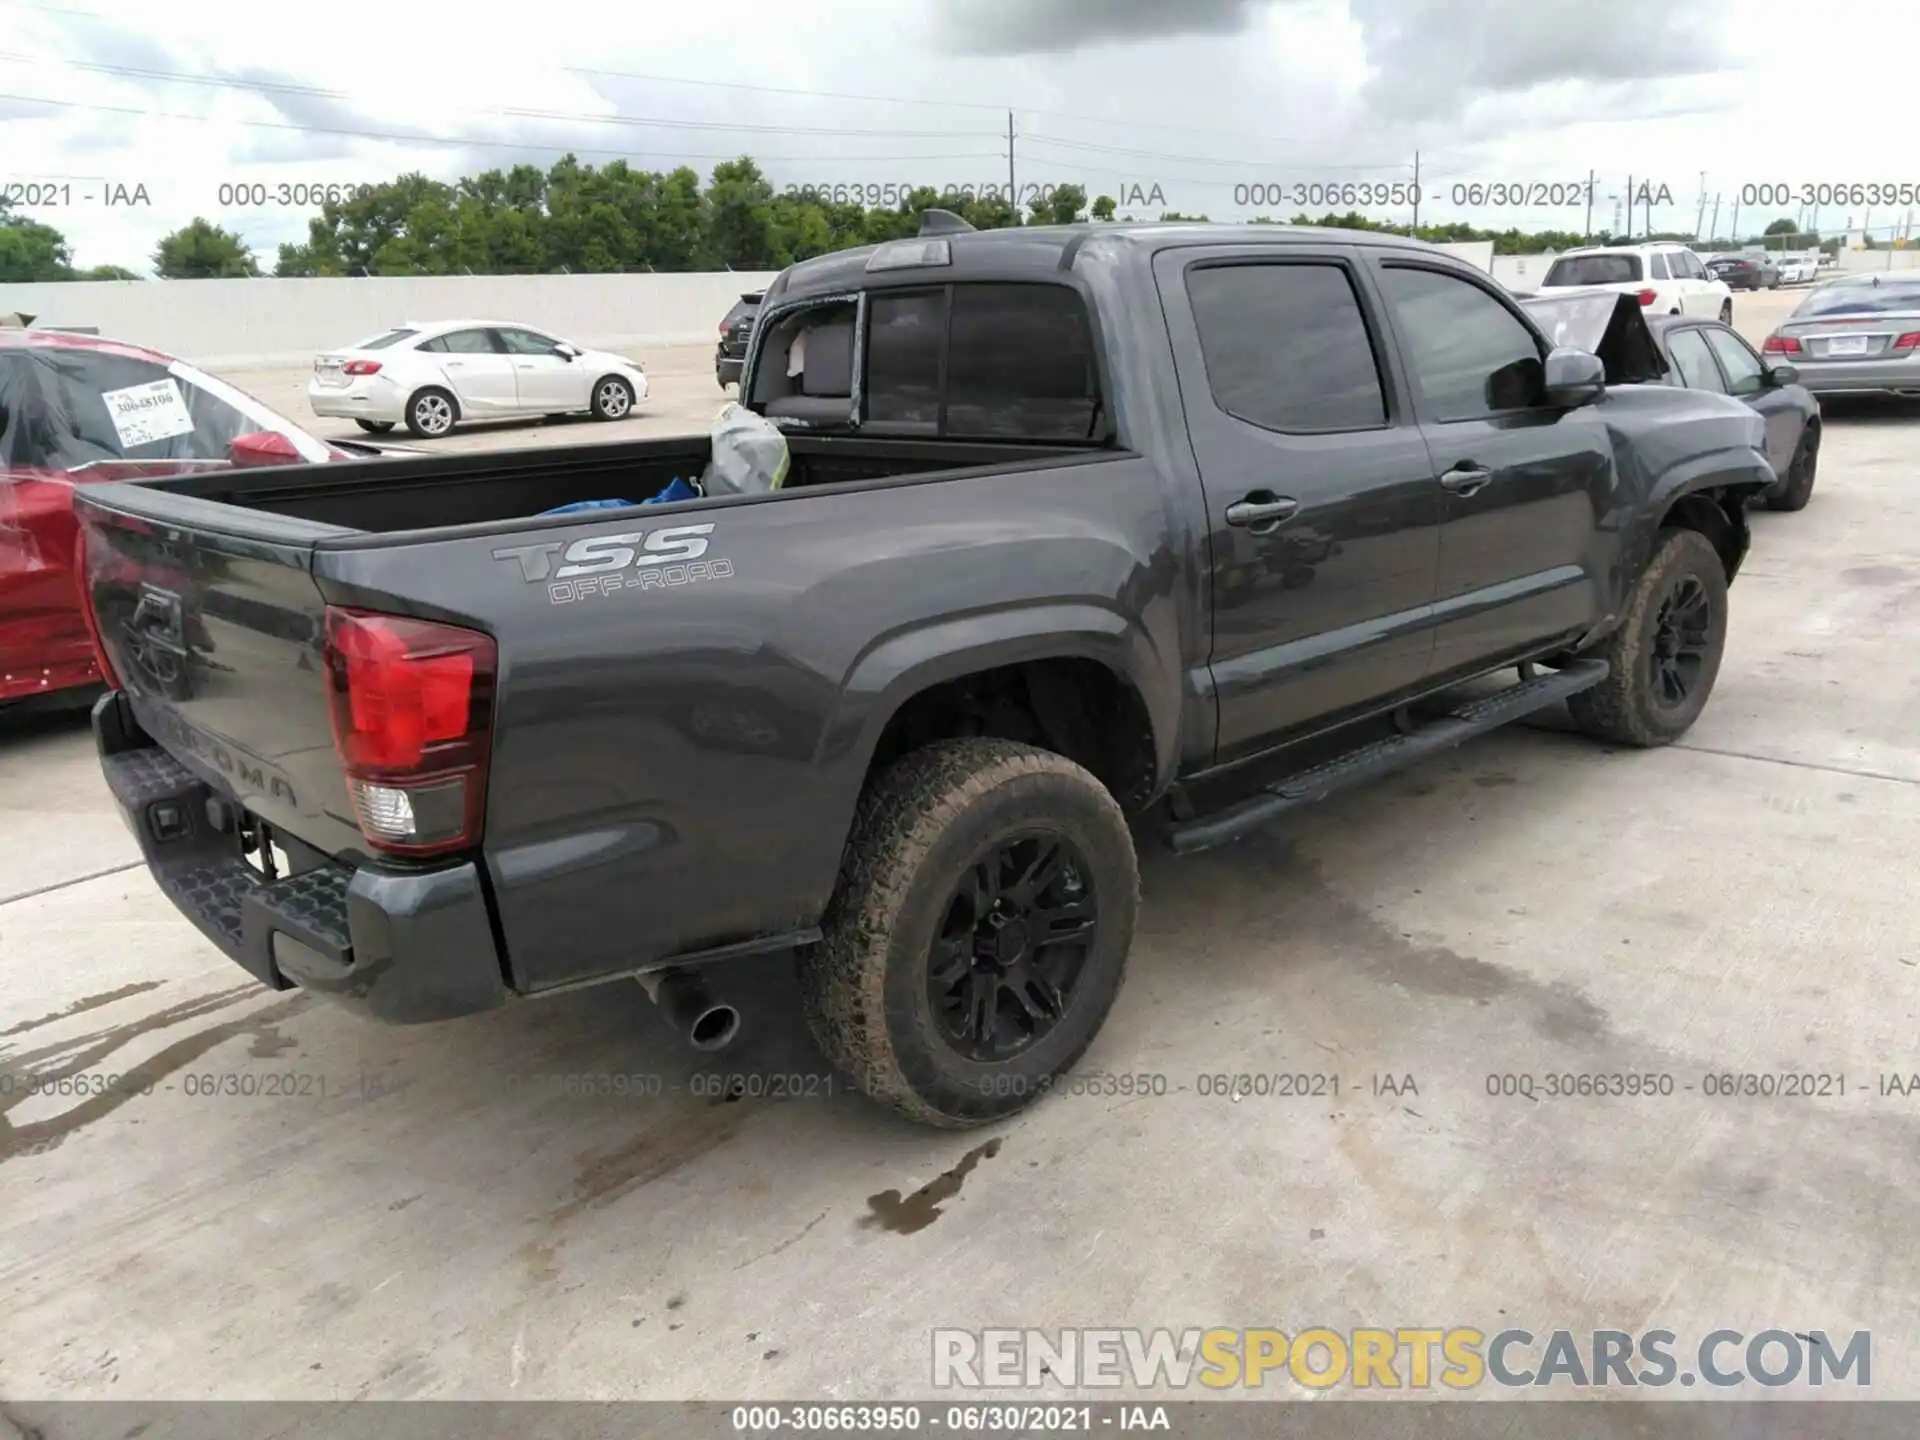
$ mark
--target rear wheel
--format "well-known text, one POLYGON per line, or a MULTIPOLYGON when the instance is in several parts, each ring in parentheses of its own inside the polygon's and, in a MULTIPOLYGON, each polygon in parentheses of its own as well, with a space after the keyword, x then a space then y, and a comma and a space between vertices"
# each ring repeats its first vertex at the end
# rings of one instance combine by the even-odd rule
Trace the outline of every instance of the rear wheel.
POLYGON ((434 387, 429 387, 416 392, 409 401, 406 413, 406 422, 409 432, 418 438, 438 438, 450 432, 458 418, 457 404, 447 391, 434 387))
POLYGON ((944 741, 909 754, 873 784, 860 805, 821 943, 801 956, 800 979, 808 1027, 823 1053, 869 1096, 920 1123, 950 1128, 979 1125, 1010 1115, 1042 1097, 1090 1046, 1120 989, 1138 907, 1137 861, 1127 823, 1112 796, 1089 771, 1056 754, 1002 739, 944 741))
POLYGON ((595 419, 603 421, 614 421, 626 418, 632 411, 635 398, 634 388, 628 381, 617 375, 603 377, 595 384, 592 400, 592 413, 595 419))
POLYGON ((1776 490, 1765 497, 1768 508, 1775 511, 1794 512, 1805 508, 1814 486, 1820 439, 1818 427, 1809 426, 1803 432, 1791 464, 1776 490))
POLYGON ((1598 655, 1610 664, 1608 680, 1568 699, 1572 719, 1589 735, 1612 743, 1649 748, 1670 744, 1687 731, 1704 708, 1720 668, 1727 630, 1727 577, 1721 557, 1704 535, 1692 530, 1670 529, 1659 532, 1653 557, 1635 586, 1624 620, 1598 655))
POLYGON ((376 421, 365 419, 356 419, 356 423, 364 432, 376 434, 384 434, 394 430, 394 422, 388 421, 376 421))

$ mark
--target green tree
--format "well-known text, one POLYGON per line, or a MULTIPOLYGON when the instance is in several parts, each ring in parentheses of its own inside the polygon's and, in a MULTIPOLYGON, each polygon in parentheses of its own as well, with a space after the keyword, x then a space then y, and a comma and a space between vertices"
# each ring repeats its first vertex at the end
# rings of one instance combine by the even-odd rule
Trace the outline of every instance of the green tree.
POLYGON ((1796 221, 1783 217, 1768 224, 1762 235, 1792 235, 1798 233, 1798 226, 1796 221))
POLYGON ((1087 203, 1086 191, 1078 185, 1063 185, 1056 187, 1043 198, 1037 198, 1029 206, 1035 224, 1072 224, 1079 221, 1087 203))
POLYGON ((1090 209, 1091 218, 1096 221, 1105 222, 1111 222, 1114 218, 1117 205, 1115 200, 1111 196, 1101 195, 1094 200, 1090 209))
POLYGON ((68 280, 73 278, 69 245, 63 234, 54 228, 13 212, 12 205, 4 196, 0 196, 0 282, 21 283, 68 280))
POLYGON ((130 281, 142 280, 142 276, 124 267, 109 264, 92 267, 80 274, 77 278, 85 280, 130 281))
POLYGON ((163 237, 156 248, 153 258, 155 273, 162 279, 227 278, 259 275, 259 268, 252 253, 241 236, 224 230, 196 216, 189 224, 163 237))
POLYGON ((705 196, 712 250, 721 263, 736 269, 763 269, 772 263, 775 251, 773 188, 753 160, 744 156, 715 166, 705 196))

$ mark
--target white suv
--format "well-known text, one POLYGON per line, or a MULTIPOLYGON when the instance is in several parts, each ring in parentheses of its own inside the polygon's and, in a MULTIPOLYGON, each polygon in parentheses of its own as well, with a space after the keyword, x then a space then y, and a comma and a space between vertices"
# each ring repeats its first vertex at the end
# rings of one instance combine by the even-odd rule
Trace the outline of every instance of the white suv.
POLYGON ((1731 290, 1725 283, 1710 276, 1699 259, 1688 247, 1670 242, 1633 245, 1583 247, 1567 251, 1554 260, 1541 284, 1541 291, 1602 290, 1635 295, 1648 313, 1704 316, 1731 321, 1731 290))

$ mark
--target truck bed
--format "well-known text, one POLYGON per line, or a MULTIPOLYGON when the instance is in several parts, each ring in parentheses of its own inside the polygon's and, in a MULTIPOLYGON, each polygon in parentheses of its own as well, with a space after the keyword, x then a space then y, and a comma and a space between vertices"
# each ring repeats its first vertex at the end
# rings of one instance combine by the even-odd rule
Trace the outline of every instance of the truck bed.
MULTIPOLYGON (((220 529, 217 506, 237 507, 331 527, 379 535, 491 525, 526 519, 557 506, 611 497, 643 501, 678 478, 696 481, 709 461, 710 443, 703 434, 617 444, 589 444, 506 453, 462 453, 328 466, 295 466, 207 472, 155 481, 142 489, 191 502, 180 517, 220 529)), ((791 461, 786 492, 990 465, 998 467, 1086 452, 1084 447, 923 440, 788 436, 791 461)))

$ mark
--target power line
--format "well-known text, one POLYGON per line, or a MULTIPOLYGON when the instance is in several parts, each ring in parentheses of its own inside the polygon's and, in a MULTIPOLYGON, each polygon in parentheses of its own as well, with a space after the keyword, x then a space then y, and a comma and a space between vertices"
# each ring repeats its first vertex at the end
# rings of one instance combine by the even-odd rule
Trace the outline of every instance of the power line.
POLYGON ((1184 155, 1074 140, 1029 132, 1020 137, 1025 141, 1043 143, 1080 151, 1190 163, 1231 166, 1243 168, 1261 166, 1273 169, 1284 169, 1344 172, 1358 170, 1407 170, 1407 162, 1377 163, 1307 164, 1299 162, 1184 155))
MULTIPOLYGON (((342 136, 419 145, 433 145, 465 149, 525 151, 558 151, 580 155, 598 155, 626 159, 637 157, 699 159, 741 159, 738 152, 699 154, 679 151, 655 152, 574 146, 532 141, 492 141, 255 120, 249 120, 53 99, 47 97, 0 93, 0 100, 46 105, 60 108, 227 125, 342 136)), ((750 157, 779 163, 846 163, 864 161, 895 163, 930 160, 1000 159, 1000 151, 900 156, 799 156, 791 155, 750 157)))

